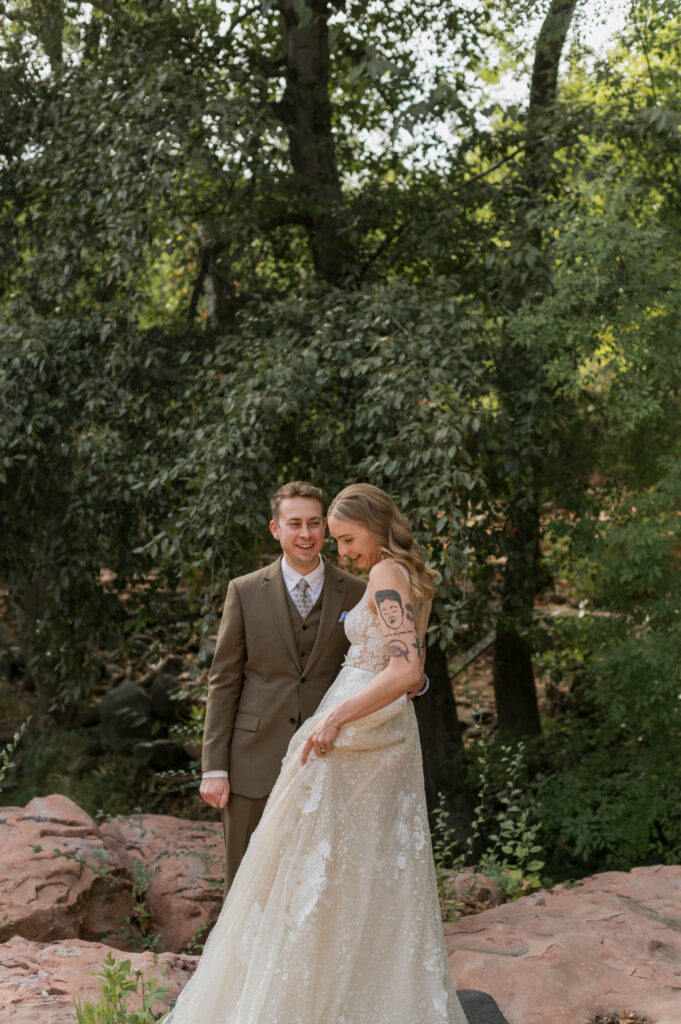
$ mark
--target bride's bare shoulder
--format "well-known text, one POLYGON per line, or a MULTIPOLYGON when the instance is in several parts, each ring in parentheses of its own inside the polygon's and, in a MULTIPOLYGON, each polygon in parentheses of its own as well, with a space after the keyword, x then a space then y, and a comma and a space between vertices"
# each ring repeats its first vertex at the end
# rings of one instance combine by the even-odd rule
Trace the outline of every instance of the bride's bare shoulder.
POLYGON ((377 587, 387 585, 389 582, 404 581, 406 571, 397 563, 387 558, 382 560, 373 566, 370 571, 369 576, 370 586, 377 587))

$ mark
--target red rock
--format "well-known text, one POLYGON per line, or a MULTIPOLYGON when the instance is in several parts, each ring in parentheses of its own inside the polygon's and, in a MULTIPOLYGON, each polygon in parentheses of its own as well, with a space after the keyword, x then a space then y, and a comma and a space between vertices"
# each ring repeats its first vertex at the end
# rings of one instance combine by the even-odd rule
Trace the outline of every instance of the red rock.
POLYGON ((158 949, 181 952, 196 935, 203 942, 221 910, 224 875, 224 839, 220 824, 190 821, 162 815, 142 815, 135 818, 112 821, 101 826, 100 833, 107 847, 118 861, 124 864, 131 878, 140 868, 147 883, 144 901, 150 916, 149 929, 160 934, 158 949))
MULTIPOLYGON (((108 946, 72 939, 48 944, 31 942, 17 936, 0 946, 0 1024, 73 1024, 74 997, 78 996, 82 1002, 89 1001, 96 1004, 100 997, 100 981, 92 973, 101 970, 108 953, 113 952, 108 946)), ((167 1000, 177 996, 195 969, 198 957, 162 953, 154 966, 152 953, 121 953, 115 950, 114 955, 118 961, 130 960, 132 969, 142 971, 146 977, 160 977, 165 967, 162 983, 168 986, 167 1000)), ((131 997, 129 1003, 131 1009, 139 1008, 141 999, 131 997)), ((158 1004, 159 1013, 164 1006, 158 1004)))
POLYGON ((463 903, 462 914, 477 913, 487 908, 499 906, 504 900, 504 896, 499 886, 489 877, 481 873, 469 869, 456 875, 453 881, 453 888, 463 903))
POLYGON ((0 873, 1 941, 13 934, 19 934, 28 939, 46 940, 76 937, 107 940, 116 943, 116 933, 120 932, 120 919, 128 912, 132 902, 129 886, 120 884, 121 866, 106 848, 98 832, 95 822, 71 800, 62 795, 34 799, 24 808, 9 807, 0 809, 0 848, 2 852, 2 869, 0 873), (89 868, 90 863, 110 877, 106 880, 89 868))
POLYGON ((203 939, 221 911, 224 873, 224 842, 220 824, 196 822, 155 815, 112 821, 100 826, 67 797, 54 795, 33 800, 24 808, 0 808, 0 848, 3 854, 0 876, 0 942, 16 934, 37 941, 72 938, 101 941, 122 949, 134 938, 140 940, 135 919, 137 901, 133 896, 133 880, 140 885, 146 918, 141 922, 144 933, 161 933, 156 949, 180 952, 198 932, 203 939))
POLYGON ((491 993, 510 1024, 574 1024, 618 1011, 633 1011, 659 1024, 681 1024, 681 866, 637 868, 628 873, 613 872, 586 879, 575 889, 556 887, 445 926, 451 969, 458 988, 479 989, 491 993))

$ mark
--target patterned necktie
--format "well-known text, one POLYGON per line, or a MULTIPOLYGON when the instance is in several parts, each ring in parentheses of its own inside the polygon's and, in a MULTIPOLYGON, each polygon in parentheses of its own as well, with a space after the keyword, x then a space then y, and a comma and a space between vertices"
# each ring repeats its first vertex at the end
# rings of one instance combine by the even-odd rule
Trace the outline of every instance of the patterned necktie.
POLYGON ((309 592, 310 586, 305 578, 302 576, 291 592, 291 597, 299 612, 302 618, 305 619, 309 613, 312 607, 312 600, 309 592))

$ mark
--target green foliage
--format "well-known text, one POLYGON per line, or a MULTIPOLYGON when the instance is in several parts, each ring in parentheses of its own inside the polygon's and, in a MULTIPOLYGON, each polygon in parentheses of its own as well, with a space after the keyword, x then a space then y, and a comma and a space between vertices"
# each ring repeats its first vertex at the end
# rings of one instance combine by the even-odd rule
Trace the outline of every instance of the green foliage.
POLYGON ((460 316, 445 284, 433 283, 429 307, 424 309, 418 291, 401 286, 345 292, 311 289, 241 315, 234 334, 216 338, 213 349, 193 371, 176 424, 176 437, 186 442, 186 458, 167 473, 186 481, 185 505, 154 538, 158 555, 164 547, 178 559, 194 558, 193 568, 227 574, 253 564, 255 532, 266 538, 269 510, 262 498, 286 478, 314 478, 331 497, 347 480, 369 478, 395 495, 417 526, 417 534, 443 575, 449 605, 456 603, 456 580, 462 569, 461 496, 473 489, 477 475, 467 451, 467 441, 480 427, 475 411, 479 385, 476 349, 476 319, 460 316))
POLYGON ((515 749, 506 745, 494 752, 490 743, 481 737, 477 745, 476 769, 477 779, 477 801, 470 833, 464 849, 457 846, 456 833, 450 822, 443 794, 433 814, 432 844, 437 876, 440 904, 444 921, 458 918, 466 894, 455 888, 456 876, 467 866, 494 879, 509 900, 542 887, 540 873, 545 864, 542 845, 539 840, 542 827, 533 809, 528 804, 522 783, 526 765, 526 749, 521 742, 515 749), (484 837, 482 849, 477 849, 484 837))
POLYGON ((583 521, 572 539, 575 560, 590 567, 589 580, 597 606, 596 611, 556 625, 555 642, 568 656, 554 661, 556 680, 569 671, 571 686, 564 713, 550 730, 534 784, 537 808, 559 872, 605 867, 617 869, 648 862, 676 863, 681 855, 678 781, 680 768, 681 692, 678 667, 681 656, 681 584, 679 580, 678 460, 669 460, 665 477, 647 491, 613 500, 606 514, 588 524, 583 521))
MULTIPOLYGON (((499 807, 494 825, 496 831, 488 834, 486 848, 480 862, 480 869, 498 881, 503 889, 511 895, 519 895, 541 887, 540 873, 545 864, 543 858, 543 847, 538 841, 541 830, 541 823, 532 820, 536 814, 524 800, 521 779, 525 769, 526 754, 524 745, 521 741, 515 750, 509 747, 501 747, 498 767, 503 775, 503 788, 495 795, 499 807)), ((478 759, 481 771, 483 793, 489 785, 489 761, 483 752, 478 759)))
POLYGON ((455 829, 450 823, 450 814, 446 806, 446 799, 443 793, 439 793, 438 804, 432 812, 433 827, 431 837, 441 915, 444 921, 456 920, 460 913, 462 902, 462 896, 457 890, 454 884, 455 878, 464 866, 466 854, 470 852, 468 848, 463 853, 459 848, 455 829))
POLYGON ((21 739, 30 721, 30 717, 24 721, 20 727, 14 734, 12 740, 7 743, 0 751, 0 791, 2 788, 2 783, 10 769, 14 767, 14 763, 11 759, 13 754, 21 739))
POLYGON ((111 753, 95 765, 88 759, 78 754, 83 745, 83 733, 77 729, 61 727, 54 724, 47 733, 33 739, 16 778, 17 783, 5 798, 14 805, 23 806, 36 795, 57 792, 72 798, 93 818, 102 808, 109 814, 126 813, 130 807, 140 803, 141 776, 138 762, 131 763, 130 757, 111 753))
POLYGON ((119 961, 109 951, 101 972, 96 972, 95 977, 101 978, 101 995, 97 1004, 75 1000, 76 1013, 73 1019, 76 1024, 150 1024, 158 1018, 153 1009, 154 1003, 163 1001, 167 995, 168 987, 155 978, 145 979, 141 971, 131 969, 131 960, 119 961), (128 1007, 131 996, 138 996, 142 1002, 139 1010, 133 1010, 128 1007))

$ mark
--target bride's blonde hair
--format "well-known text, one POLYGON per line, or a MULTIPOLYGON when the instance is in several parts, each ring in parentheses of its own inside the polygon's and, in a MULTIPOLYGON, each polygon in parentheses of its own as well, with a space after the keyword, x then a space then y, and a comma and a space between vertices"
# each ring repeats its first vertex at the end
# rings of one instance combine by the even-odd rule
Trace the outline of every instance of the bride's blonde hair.
POLYGON ((414 540, 412 530, 406 518, 399 510, 390 496, 378 487, 364 482, 347 486, 336 495, 329 506, 327 515, 343 521, 366 526, 378 542, 382 557, 389 558, 404 567, 408 572, 414 598, 423 601, 431 599, 434 592, 435 575, 426 565, 422 553, 414 540))

